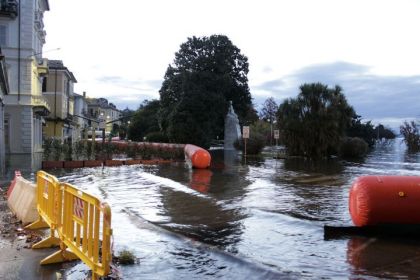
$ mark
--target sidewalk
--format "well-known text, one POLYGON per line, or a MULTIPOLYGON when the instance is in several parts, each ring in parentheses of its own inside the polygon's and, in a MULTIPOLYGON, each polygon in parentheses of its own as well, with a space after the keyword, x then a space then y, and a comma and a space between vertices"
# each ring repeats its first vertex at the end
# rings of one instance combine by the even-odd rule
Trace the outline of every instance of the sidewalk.
POLYGON ((19 279, 62 279, 60 270, 64 269, 61 264, 57 265, 40 266, 39 262, 45 257, 57 250, 56 248, 43 249, 39 250, 33 250, 29 248, 40 238, 38 232, 30 232, 23 231, 20 222, 16 220, 13 216, 7 205, 7 201, 4 196, 6 188, 0 189, 0 271, 0 279, 10 280, 19 279))

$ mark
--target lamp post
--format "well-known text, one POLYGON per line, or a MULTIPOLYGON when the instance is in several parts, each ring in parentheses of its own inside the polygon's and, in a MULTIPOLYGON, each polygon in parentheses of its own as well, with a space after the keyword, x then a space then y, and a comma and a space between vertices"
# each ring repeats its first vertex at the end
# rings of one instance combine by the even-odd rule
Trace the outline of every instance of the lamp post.
POLYGON ((128 141, 128 127, 130 126, 131 122, 129 119, 127 122, 127 127, 125 133, 125 140, 128 141))
POLYGON ((272 119, 268 119, 268 121, 270 124, 270 146, 272 146, 273 130, 273 121, 272 119))

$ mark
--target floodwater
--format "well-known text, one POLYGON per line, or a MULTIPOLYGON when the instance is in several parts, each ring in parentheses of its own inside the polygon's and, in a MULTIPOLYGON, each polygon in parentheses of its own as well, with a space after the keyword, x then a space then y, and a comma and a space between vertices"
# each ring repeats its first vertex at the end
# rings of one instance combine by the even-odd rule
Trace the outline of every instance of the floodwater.
MULTIPOLYGON (((332 239, 324 239, 323 225, 352 225, 348 210, 348 195, 351 184, 358 176, 372 174, 388 175, 395 174, 420 176, 420 154, 412 155, 406 154, 404 146, 399 139, 387 144, 378 145, 362 162, 331 160, 315 164, 298 159, 276 160, 269 151, 261 158, 243 160, 238 154, 213 151, 213 163, 210 170, 192 170, 187 163, 175 163, 157 166, 141 165, 52 171, 60 180, 69 182, 107 201, 112 207, 115 252, 125 249, 131 249, 139 259, 139 264, 122 267, 120 271, 125 279, 211 279, 215 278, 232 279, 314 279, 361 278, 365 279, 388 278, 420 278, 420 241, 407 239, 351 236, 332 239)), ((77 278, 77 272, 80 268, 76 266, 65 273, 68 278, 77 278)))

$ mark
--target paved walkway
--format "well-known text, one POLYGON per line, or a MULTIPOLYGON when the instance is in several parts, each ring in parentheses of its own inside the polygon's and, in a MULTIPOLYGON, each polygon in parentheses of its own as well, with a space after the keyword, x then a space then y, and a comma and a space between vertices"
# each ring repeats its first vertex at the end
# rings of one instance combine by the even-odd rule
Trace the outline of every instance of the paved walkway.
POLYGON ((7 205, 7 202, 4 197, 4 191, 0 191, 0 263, 0 279, 10 280, 21 279, 29 280, 34 279, 61 279, 61 273, 62 265, 39 266, 40 260, 57 250, 53 248, 38 250, 34 250, 30 249, 31 244, 39 238, 37 234, 33 234, 26 232, 20 231, 21 227, 20 223, 14 218, 7 205))

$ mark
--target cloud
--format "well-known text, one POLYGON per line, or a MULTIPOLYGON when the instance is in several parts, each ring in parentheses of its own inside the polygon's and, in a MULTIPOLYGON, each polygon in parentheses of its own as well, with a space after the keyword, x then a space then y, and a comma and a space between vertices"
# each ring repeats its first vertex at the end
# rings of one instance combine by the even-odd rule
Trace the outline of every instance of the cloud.
POLYGON ((271 81, 267 81, 255 87, 255 89, 267 91, 269 92, 276 91, 280 90, 285 87, 285 84, 283 80, 269 80, 271 81))
MULTIPOLYGON (((395 120, 400 120, 420 117, 420 76, 383 76, 372 74, 368 66, 343 62, 337 62, 333 63, 312 65, 301 69, 289 75, 273 80, 268 80, 250 89, 269 93, 265 97, 273 96, 281 101, 289 97, 295 97, 299 92, 299 86, 304 83, 320 82, 331 86, 340 85, 348 101, 355 109, 357 113, 367 120, 373 119, 390 120, 395 124, 395 120)), ((255 101, 259 102, 264 101, 263 96, 259 96, 255 101)))
POLYGON ((96 82, 101 83, 110 84, 123 88, 138 90, 147 91, 159 89, 162 83, 162 80, 152 80, 134 79, 130 79, 120 76, 101 76, 96 78, 96 82))

